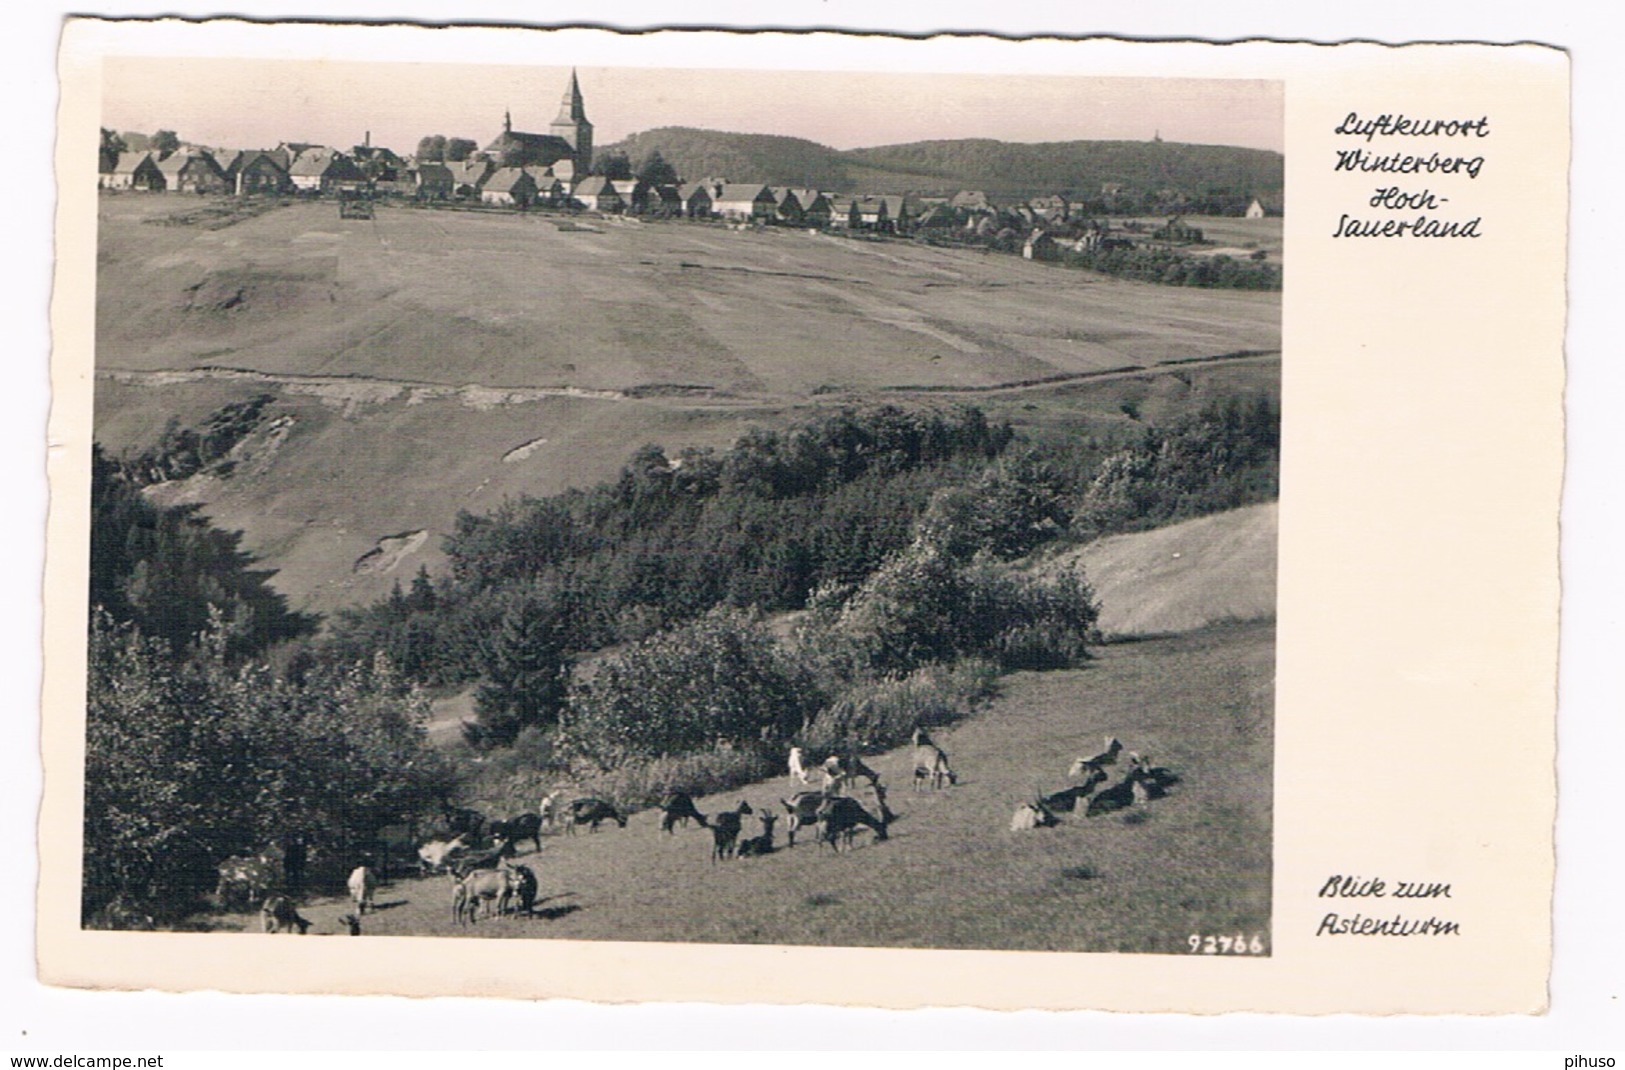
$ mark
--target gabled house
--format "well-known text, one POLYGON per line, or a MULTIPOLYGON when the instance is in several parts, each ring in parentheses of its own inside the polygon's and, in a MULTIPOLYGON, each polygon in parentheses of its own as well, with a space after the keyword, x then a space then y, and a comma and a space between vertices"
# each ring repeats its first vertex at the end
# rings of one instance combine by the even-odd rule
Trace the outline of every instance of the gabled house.
POLYGON ((830 227, 837 229, 856 229, 860 221, 855 211, 855 198, 843 196, 837 196, 830 199, 830 227))
POLYGON ((770 189, 764 184, 740 183, 724 183, 713 194, 713 211, 726 219, 739 220, 768 220, 775 217, 777 210, 777 204, 770 189))
POLYGON ((455 180, 452 169, 442 163, 426 162, 408 170, 412 180, 413 194, 418 200, 442 200, 451 198, 455 190, 455 180))
POLYGON ((484 157, 474 157, 449 168, 453 173, 454 195, 461 197, 478 197, 483 186, 489 176, 496 168, 492 161, 484 157))
POLYGON ((286 194, 294 188, 286 167, 276 151, 255 151, 249 150, 232 161, 234 189, 237 194, 286 194))
POLYGON ((367 178, 358 166, 344 154, 328 148, 311 148, 296 156, 289 169, 289 177, 298 191, 328 193, 343 190, 359 190, 367 187, 367 178))
POLYGON ((171 192, 224 193, 229 189, 225 174, 212 157, 205 153, 183 153, 177 152, 159 163, 158 167, 165 177, 165 188, 171 192))
POLYGON ((882 231, 891 229, 891 222, 885 197, 865 196, 854 199, 851 214, 854 221, 852 225, 856 228, 878 230, 882 231))
POLYGON ((480 201, 485 204, 526 208, 536 201, 538 192, 537 183, 531 174, 525 169, 513 167, 498 168, 491 174, 480 189, 480 201))
POLYGON ((1244 213, 1244 217, 1248 219, 1261 219, 1265 217, 1266 213, 1264 206, 1259 199, 1255 197, 1251 200, 1244 213))
POLYGON ((980 190, 960 190, 951 197, 948 203, 953 208, 974 211, 987 211, 992 210, 994 206, 986 193, 980 190))
POLYGON ((901 234, 911 228, 918 215, 918 209, 912 196, 906 195, 889 195, 879 198, 885 207, 887 228, 901 234))
POLYGON ((709 218, 713 213, 713 201, 710 187, 705 182, 691 182, 680 185, 677 189, 682 208, 682 213, 689 218, 709 218))
POLYGON ((652 186, 640 177, 631 179, 612 179, 608 182, 621 199, 624 206, 623 210, 630 214, 644 214, 649 211, 649 203, 652 186))
POLYGON ((830 199, 816 189, 804 188, 791 188, 788 192, 798 202, 801 213, 801 226, 823 228, 830 226, 833 210, 830 199))
POLYGON ((677 186, 673 185, 650 186, 647 200, 648 212, 653 215, 668 217, 680 216, 684 214, 684 203, 677 186))
POLYGON ((99 184, 101 188, 150 191, 166 189, 166 178, 148 151, 119 153, 111 171, 101 175, 99 184))
POLYGON ((601 212, 616 212, 624 210, 625 204, 611 181, 603 176, 594 175, 586 178, 577 183, 571 192, 571 197, 584 208, 601 212))
POLYGON ((1064 222, 1069 216, 1071 206, 1067 198, 1057 194, 1034 197, 1028 203, 1032 211, 1038 216, 1052 223, 1064 222))

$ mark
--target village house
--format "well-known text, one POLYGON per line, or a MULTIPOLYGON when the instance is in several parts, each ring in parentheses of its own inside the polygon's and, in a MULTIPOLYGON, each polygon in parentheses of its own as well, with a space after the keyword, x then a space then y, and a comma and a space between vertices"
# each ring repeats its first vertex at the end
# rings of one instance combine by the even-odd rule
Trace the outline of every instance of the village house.
POLYGON ((705 182, 691 182, 680 185, 677 189, 683 214, 690 218, 709 218, 713 212, 713 201, 710 188, 705 182))
POLYGON ((279 195, 291 192, 294 187, 286 165, 275 150, 269 151, 246 151, 233 161, 233 176, 235 192, 240 195, 251 194, 264 194, 279 195))
POLYGON ((881 231, 891 230, 892 224, 885 198, 877 196, 862 196, 854 199, 851 213, 854 221, 852 225, 857 228, 881 231))
POLYGON ((528 171, 522 168, 504 167, 496 170, 487 178, 480 190, 480 203, 501 206, 527 208, 537 200, 538 190, 536 181, 528 171))
POLYGON ((912 228, 913 221, 917 218, 918 210, 913 198, 906 194, 904 195, 889 195, 881 197, 890 229, 897 233, 905 233, 912 228))
POLYGON ((427 162, 418 165, 410 171, 414 196, 420 200, 444 200, 453 196, 456 186, 454 174, 451 169, 442 163, 427 162))
POLYGON ((764 184, 740 183, 726 183, 718 185, 713 194, 712 211, 728 220, 770 220, 777 214, 777 204, 770 189, 764 184))
POLYGON ((166 178, 149 152, 120 152, 111 171, 100 176, 99 187, 109 189, 154 191, 165 189, 166 178))
POLYGON ((1255 197, 1250 202, 1245 211, 1245 218, 1250 219, 1260 219, 1264 218, 1266 213, 1263 205, 1259 199, 1255 197))
POLYGON ((1068 219, 1071 206, 1066 197, 1056 194, 1033 197, 1028 203, 1033 213, 1051 223, 1063 222, 1068 219))
POLYGON ((483 185, 496 167, 492 161, 482 156, 468 159, 450 167, 453 175, 453 190, 455 196, 477 198, 483 185))
POLYGON ((986 193, 980 190, 960 190, 951 197, 948 203, 954 209, 973 211, 992 211, 994 206, 986 193))
POLYGON ((651 186, 647 196, 648 212, 653 215, 665 217, 676 217, 684 214, 684 202, 676 185, 663 185, 659 186, 651 186))
POLYGON ((165 177, 165 187, 169 192, 224 193, 229 189, 224 173, 212 157, 205 153, 183 153, 177 152, 159 163, 158 167, 165 177))
POLYGON ((802 189, 792 188, 788 191, 799 204, 802 216, 801 224, 808 227, 825 228, 830 225, 832 216, 832 206, 829 198, 818 190, 807 188, 802 189))
POLYGON ((297 191, 311 193, 331 193, 343 190, 355 191, 365 188, 367 184, 366 176, 355 163, 343 154, 328 148, 310 148, 295 157, 288 171, 291 182, 297 191))
POLYGON ((609 184, 620 198, 624 206, 623 211, 632 214, 644 214, 649 211, 652 186, 641 178, 611 179, 609 184))
POLYGON ((570 196, 585 209, 608 213, 625 211, 625 203, 611 181, 604 176, 594 175, 577 182, 570 196))
POLYGON ((830 219, 829 226, 833 229, 855 229, 859 222, 855 214, 855 199, 848 196, 838 195, 828 199, 830 206, 830 219))
POLYGON ((788 187, 768 187, 774 201, 774 211, 771 217, 774 221, 785 225, 800 226, 803 221, 803 211, 799 200, 788 187))

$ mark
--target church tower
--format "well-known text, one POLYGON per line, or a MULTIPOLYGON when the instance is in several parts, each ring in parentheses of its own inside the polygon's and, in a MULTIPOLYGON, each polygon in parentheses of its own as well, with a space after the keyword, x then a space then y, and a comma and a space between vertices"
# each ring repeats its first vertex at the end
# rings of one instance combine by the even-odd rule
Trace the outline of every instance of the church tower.
POLYGON ((566 141, 574 150, 576 174, 584 175, 590 170, 593 150, 592 134, 593 128, 585 116, 583 100, 574 68, 562 99, 559 113, 551 125, 550 132, 566 141))

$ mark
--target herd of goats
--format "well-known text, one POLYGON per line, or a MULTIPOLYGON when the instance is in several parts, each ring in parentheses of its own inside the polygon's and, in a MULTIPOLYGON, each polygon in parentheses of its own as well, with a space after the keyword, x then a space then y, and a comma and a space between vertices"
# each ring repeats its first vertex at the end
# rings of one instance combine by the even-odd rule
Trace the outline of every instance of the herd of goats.
MULTIPOLYGON (((531 867, 514 861, 518 845, 529 839, 540 852, 542 831, 560 827, 571 836, 584 825, 591 833, 610 820, 625 828, 627 815, 603 799, 583 797, 560 806, 561 790, 546 794, 536 812, 488 822, 476 810, 452 809, 442 834, 416 848, 419 873, 451 875, 453 920, 459 925, 514 912, 533 915, 539 883, 531 867)), ((793 848, 798 830, 816 825, 818 841, 837 851, 851 848, 859 829, 869 828, 877 840, 887 840, 888 826, 895 818, 878 774, 853 753, 832 755, 821 764, 809 766, 800 747, 791 747, 788 764, 791 781, 803 789, 780 801, 787 814, 786 844, 793 848), (865 780, 878 812, 872 812, 850 793, 865 780)), ((1123 760, 1124 772, 1119 782, 1102 789, 1125 751, 1120 739, 1107 737, 1103 751, 1072 763, 1068 787, 1021 804, 1010 821, 1011 832, 1058 825, 1062 812, 1094 817, 1166 795, 1180 776, 1128 750, 1123 760)), ((274 847, 252 858, 234 857, 219 865, 219 901, 259 902, 263 932, 306 934, 311 922, 299 914, 293 898, 274 889, 301 887, 305 852, 302 842, 274 847)), ((662 832, 670 833, 693 822, 711 832, 711 863, 775 852, 776 811, 755 811, 747 801, 708 816, 699 810, 690 794, 674 790, 660 802, 662 832), (744 838, 744 818, 754 814, 761 824, 760 834, 744 838)), ((916 791, 938 791, 958 783, 945 751, 921 728, 913 733, 913 786, 916 791)), ((346 884, 355 909, 338 920, 350 935, 361 935, 362 918, 372 909, 380 875, 376 866, 366 862, 353 869, 346 884)))

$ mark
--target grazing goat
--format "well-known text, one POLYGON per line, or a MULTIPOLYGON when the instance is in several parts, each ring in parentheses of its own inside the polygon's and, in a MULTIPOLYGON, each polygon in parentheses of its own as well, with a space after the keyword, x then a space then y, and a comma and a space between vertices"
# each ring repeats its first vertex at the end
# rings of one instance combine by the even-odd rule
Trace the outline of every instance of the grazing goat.
POLYGON ((347 886, 351 899, 355 902, 358 915, 364 915, 369 904, 376 913, 376 905, 374 899, 378 881, 371 868, 362 864, 351 871, 347 881, 347 886))
POLYGON ((562 789, 556 789, 543 797, 538 808, 538 815, 541 825, 550 828, 556 824, 557 810, 556 806, 558 797, 562 794, 562 789))
POLYGON ((1166 795, 1171 787, 1181 781, 1181 776, 1166 767, 1151 765, 1150 759, 1135 755, 1134 759, 1135 767, 1138 771, 1138 777, 1150 799, 1160 798, 1166 795))
POLYGON ((1010 824, 1010 831, 1026 831, 1041 827, 1050 827, 1058 824, 1059 820, 1044 804, 1041 799, 1020 806, 1015 811, 1010 824))
POLYGON ((522 814, 504 821, 491 822, 489 832, 493 839, 501 839, 516 844, 525 839, 533 840, 537 851, 541 851, 540 836, 541 820, 539 814, 522 814))
POLYGON ((501 866, 508 859, 514 857, 516 851, 511 841, 499 839, 486 851, 456 856, 448 861, 448 865, 454 877, 460 879, 473 871, 501 866))
POLYGON ((787 834, 788 846, 793 847, 797 830, 803 826, 815 824, 818 820, 819 811, 827 796, 822 791, 805 791, 797 793, 787 800, 781 798, 781 803, 788 812, 787 834))
POLYGON ((821 766, 822 780, 821 789, 825 795, 837 795, 842 793, 847 785, 859 777, 867 779, 872 787, 878 788, 880 781, 878 774, 864 763, 854 754, 849 752, 844 754, 830 755, 821 766))
POLYGON ((528 916, 533 914, 539 885, 534 872, 530 867, 523 865, 515 865, 511 867, 513 891, 518 900, 518 909, 528 916))
POLYGON ((719 859, 725 859, 737 856, 737 842, 741 829, 743 816, 754 812, 748 801, 742 799, 735 809, 717 813, 711 820, 709 827, 713 834, 713 845, 711 857, 713 864, 719 859))
POLYGON ((573 835, 577 826, 585 824, 590 825, 590 832, 596 832, 601 823, 608 820, 614 820, 622 829, 626 826, 627 818, 608 802, 594 798, 577 798, 570 805, 570 821, 566 828, 569 833, 573 835))
POLYGON ((914 751, 914 790, 919 791, 928 789, 933 790, 957 783, 957 778, 949 766, 946 753, 927 738, 922 731, 916 731, 916 737, 926 741, 916 745, 914 751))
POLYGON ((882 816, 878 819, 871 815, 855 800, 849 797, 837 796, 826 799, 820 808, 819 819, 823 825, 821 842, 826 842, 838 852, 843 841, 850 850, 858 826, 866 826, 874 830, 877 840, 884 840, 888 838, 887 828, 889 813, 882 802, 882 816))
POLYGON ((1042 797, 1039 801, 1051 812, 1075 812, 1078 802, 1091 795, 1097 786, 1108 779, 1107 774, 1098 767, 1090 765, 1084 783, 1042 797))
POLYGON ((757 814, 762 825, 761 835, 743 840, 738 845, 737 855, 741 857, 767 855, 774 851, 773 840, 774 825, 778 816, 768 810, 757 814))
POLYGON ((456 882, 453 894, 453 913, 456 924, 473 924, 477 922, 481 905, 485 905, 488 916, 493 913, 505 913, 517 883, 514 872, 506 867, 493 869, 480 869, 469 872, 456 882))
POLYGON ((281 894, 266 898, 261 908, 261 920, 263 931, 267 933, 292 933, 296 927, 299 934, 304 936, 312 923, 300 915, 291 900, 281 894))
POLYGON ((1105 742, 1105 750, 1090 757, 1080 757, 1074 763, 1069 772, 1070 777, 1084 776, 1089 767, 1100 768, 1115 764, 1124 747, 1121 741, 1114 736, 1107 736, 1105 742))
POLYGON ((680 822, 686 827, 691 819, 697 822, 701 828, 709 827, 706 816, 699 811, 688 793, 674 790, 664 798, 658 806, 662 811, 661 829, 668 834, 672 833, 676 825, 680 822))
POLYGON ((804 785, 810 783, 810 776, 804 764, 804 756, 802 748, 798 746, 792 746, 789 753, 788 768, 790 778, 804 785))
POLYGON ((1140 784, 1141 775, 1137 768, 1132 768, 1125 775, 1123 779, 1111 787, 1100 792, 1090 799, 1085 816, 1092 817, 1122 809, 1133 805, 1138 794, 1145 790, 1140 784))
POLYGON ((466 849, 468 845, 465 835, 460 834, 450 841, 436 840, 421 845, 417 851, 421 870, 425 875, 442 871, 452 857, 466 849))

